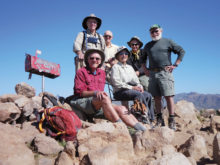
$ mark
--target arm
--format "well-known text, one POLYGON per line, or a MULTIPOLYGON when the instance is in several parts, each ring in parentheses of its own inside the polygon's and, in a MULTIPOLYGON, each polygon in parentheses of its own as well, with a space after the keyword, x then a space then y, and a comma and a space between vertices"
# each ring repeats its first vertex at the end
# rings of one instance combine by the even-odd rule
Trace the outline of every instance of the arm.
POLYGON ((84 35, 83 32, 80 32, 77 36, 74 42, 74 46, 73 51, 78 55, 79 59, 82 59, 80 60, 84 59, 84 53, 82 51, 82 44, 84 35))

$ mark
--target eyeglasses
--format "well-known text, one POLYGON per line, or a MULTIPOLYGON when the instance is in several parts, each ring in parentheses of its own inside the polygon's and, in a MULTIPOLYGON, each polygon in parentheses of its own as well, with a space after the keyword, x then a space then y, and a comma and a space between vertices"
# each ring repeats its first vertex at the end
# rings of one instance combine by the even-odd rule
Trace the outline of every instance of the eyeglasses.
POLYGON ((113 36, 108 35, 104 35, 105 38, 111 38, 113 36))
POLYGON ((140 44, 137 43, 133 43, 135 44, 131 44, 131 46, 138 46, 140 44))
POLYGON ((149 33, 153 34, 154 33, 158 33, 160 31, 158 30, 153 30, 149 33))
POLYGON ((129 53, 127 52, 120 52, 119 55, 129 55, 129 53))
POLYGON ((102 60, 100 58, 96 57, 91 57, 88 59, 93 60, 95 59, 97 61, 102 60))

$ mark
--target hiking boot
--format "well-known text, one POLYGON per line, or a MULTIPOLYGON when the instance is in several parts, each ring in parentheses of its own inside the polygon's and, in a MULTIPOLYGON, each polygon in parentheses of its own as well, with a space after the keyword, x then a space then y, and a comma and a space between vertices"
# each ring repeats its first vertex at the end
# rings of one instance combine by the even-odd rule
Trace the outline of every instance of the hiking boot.
POLYGON ((156 126, 165 126, 165 123, 163 118, 162 113, 158 114, 157 115, 157 121, 156 126))
POLYGON ((168 121, 169 123, 169 128, 174 130, 175 132, 176 130, 176 125, 174 117, 169 117, 168 121))

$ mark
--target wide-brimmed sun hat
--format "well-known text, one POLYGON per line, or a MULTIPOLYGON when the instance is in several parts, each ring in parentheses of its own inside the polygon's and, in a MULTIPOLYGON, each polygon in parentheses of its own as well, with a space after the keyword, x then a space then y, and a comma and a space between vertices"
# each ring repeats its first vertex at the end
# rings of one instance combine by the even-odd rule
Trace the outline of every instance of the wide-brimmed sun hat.
POLYGON ((88 57, 93 53, 98 53, 101 57, 101 64, 97 67, 101 67, 103 64, 105 60, 105 55, 103 51, 96 49, 89 49, 85 52, 84 61, 87 67, 88 65, 89 67, 88 61, 88 57))
POLYGON ((124 46, 122 46, 118 48, 116 54, 115 53, 115 58, 118 59, 117 56, 118 58, 119 53, 123 51, 124 50, 126 50, 128 53, 128 58, 130 55, 130 51, 124 46))
POLYGON ((100 28, 102 21, 101 19, 95 16, 95 14, 90 14, 90 16, 85 17, 82 23, 83 28, 84 28, 86 31, 88 27, 87 26, 87 20, 91 18, 96 19, 97 23, 96 31, 97 30, 100 28))
POLYGON ((137 40, 138 41, 140 45, 139 47, 140 49, 143 45, 143 42, 141 41, 139 37, 135 36, 131 38, 129 42, 127 42, 128 46, 131 47, 131 41, 133 40, 137 40))

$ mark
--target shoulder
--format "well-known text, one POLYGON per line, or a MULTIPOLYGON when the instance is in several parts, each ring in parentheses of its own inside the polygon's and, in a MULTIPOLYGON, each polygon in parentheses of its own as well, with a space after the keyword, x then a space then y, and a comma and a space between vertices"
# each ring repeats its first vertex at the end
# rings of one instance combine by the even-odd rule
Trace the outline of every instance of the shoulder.
POLYGON ((114 47, 118 49, 120 47, 114 44, 112 44, 112 47, 114 47))

